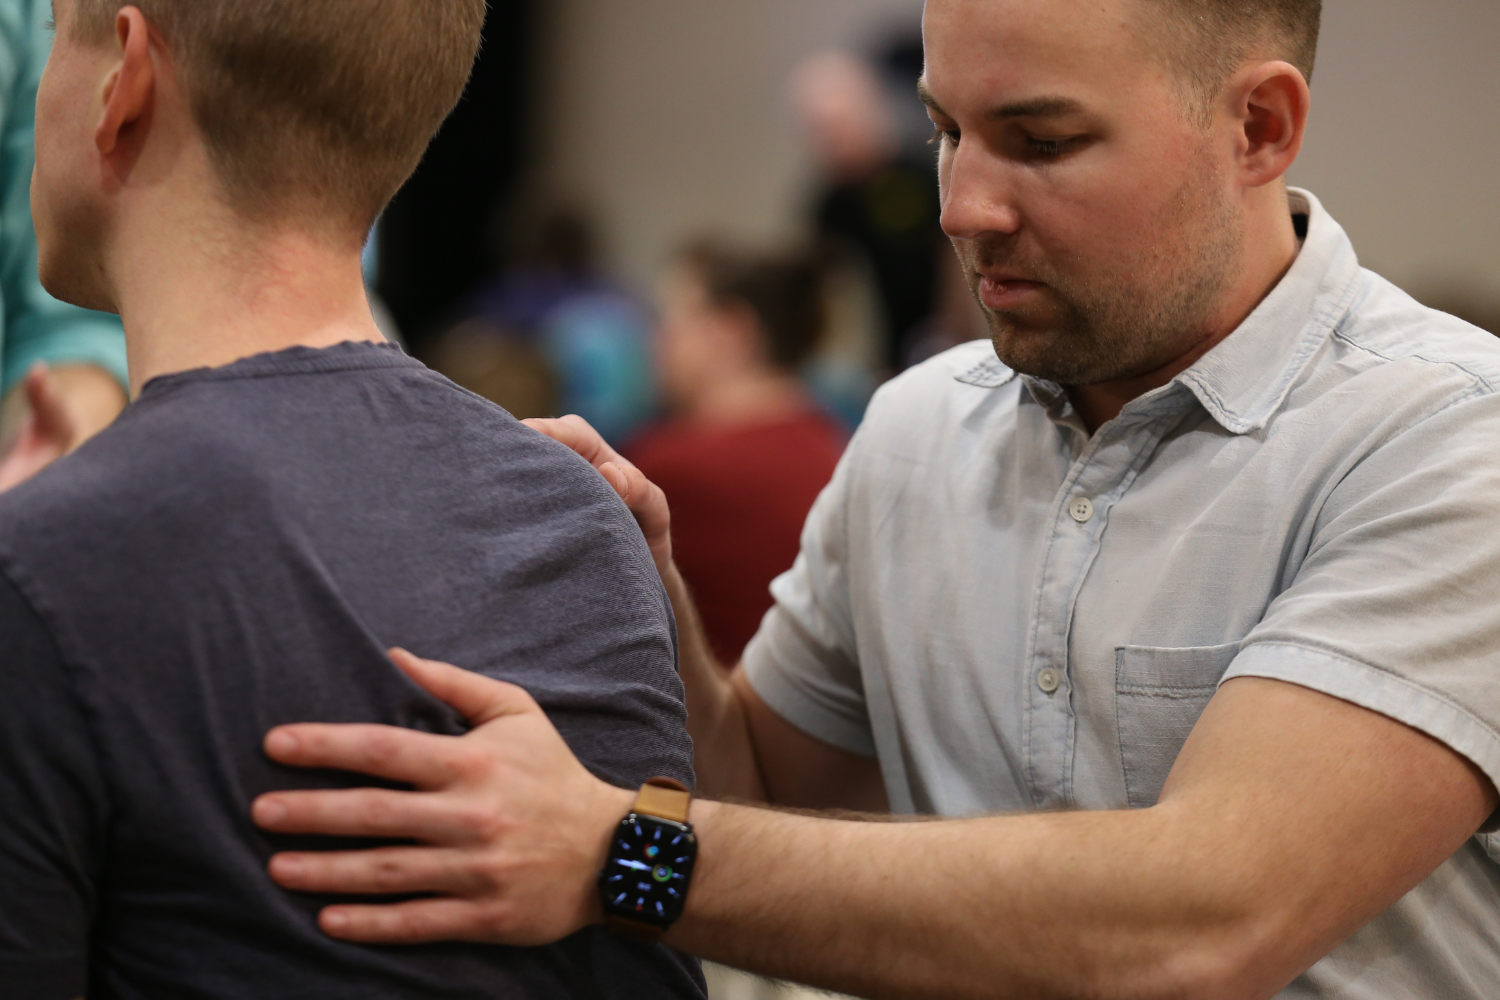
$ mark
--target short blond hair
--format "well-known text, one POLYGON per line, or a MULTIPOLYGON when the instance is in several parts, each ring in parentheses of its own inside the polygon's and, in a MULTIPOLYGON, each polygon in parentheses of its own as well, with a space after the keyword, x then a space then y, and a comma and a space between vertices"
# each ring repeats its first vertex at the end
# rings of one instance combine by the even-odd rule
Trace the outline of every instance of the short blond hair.
POLYGON ((1183 83, 1193 106, 1200 111, 1208 106, 1243 60, 1258 51, 1291 63, 1311 82, 1315 66, 1321 23, 1322 0, 1143 0, 1141 9, 1155 30, 1148 32, 1183 83))
MULTIPOLYGON (((233 208, 250 217, 262 220, 290 215, 312 225, 361 238, 420 161, 430 140, 462 95, 477 53, 486 9, 485 0, 133 0, 146 18, 162 35, 178 63, 195 118, 233 208)), ((74 35, 88 42, 111 37, 121 0, 75 0, 74 35)))

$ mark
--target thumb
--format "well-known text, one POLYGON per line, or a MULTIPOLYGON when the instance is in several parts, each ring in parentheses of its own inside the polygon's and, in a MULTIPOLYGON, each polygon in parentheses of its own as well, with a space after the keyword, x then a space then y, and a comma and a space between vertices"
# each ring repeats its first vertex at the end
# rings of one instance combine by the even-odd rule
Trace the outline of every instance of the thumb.
POLYGON ((475 728, 501 717, 541 711, 534 699, 522 688, 441 662, 422 659, 402 649, 396 648, 387 652, 394 664, 422 688, 460 713, 475 728))
POLYGON ((65 453, 72 445, 76 435, 75 422, 66 404, 61 387, 56 378, 43 362, 38 362, 29 371, 24 382, 24 391, 33 419, 32 432, 38 441, 65 453))

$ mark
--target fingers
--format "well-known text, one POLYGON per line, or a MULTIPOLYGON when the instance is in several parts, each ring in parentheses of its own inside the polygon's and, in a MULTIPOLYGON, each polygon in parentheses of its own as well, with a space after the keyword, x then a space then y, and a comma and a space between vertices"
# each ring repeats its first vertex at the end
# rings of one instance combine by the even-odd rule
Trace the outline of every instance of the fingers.
POLYGON ((68 452, 75 439, 75 426, 55 379, 45 364, 38 362, 29 371, 22 385, 26 406, 26 415, 19 433, 14 439, 0 464, 0 493, 27 480, 68 452))
POLYGON ((285 889, 298 892, 349 895, 398 895, 422 893, 471 896, 494 889, 493 881, 477 874, 467 852, 443 848, 391 847, 347 852, 317 853, 282 853, 273 857, 267 867, 271 877, 285 889))
POLYGON ((252 804, 252 819, 265 830, 276 833, 414 840, 437 844, 473 843, 490 831, 490 816, 466 815, 462 806, 447 798, 429 794, 375 788, 284 791, 264 794, 252 804))
POLYGON ((632 464, 617 465, 610 463, 600 468, 635 518, 659 565, 663 565, 671 559, 670 526, 670 510, 665 493, 632 464))
POLYGON ((59 456, 55 449, 48 448, 39 439, 35 430, 35 415, 28 412, 15 442, 0 461, 0 493, 8 490, 29 479, 53 460, 59 456))
POLYGON ((74 440, 76 429, 58 381, 44 363, 37 362, 29 371, 25 379, 24 389, 31 412, 34 418, 34 431, 43 440, 65 454, 74 440))
POLYGON ((414 944, 448 940, 495 940, 478 904, 462 900, 440 898, 419 900, 383 906, 345 905, 327 907, 320 914, 319 925, 331 937, 366 944, 414 944))
POLYGON ((423 787, 436 787, 452 782, 460 771, 455 765, 457 738, 433 735, 395 727, 378 725, 339 725, 307 723, 277 727, 265 736, 264 751, 273 759, 288 765, 306 768, 324 768, 368 774, 423 787))
POLYGON ((570 448, 597 468, 603 464, 610 462, 625 464, 622 458, 587 421, 577 415, 569 415, 561 418, 534 418, 523 421, 527 426, 556 440, 570 448))
POLYGON ((628 504, 630 495, 630 481, 624 469, 615 463, 608 462, 598 467, 598 470, 622 500, 628 504))
POLYGON ((419 658, 404 650, 398 648, 388 651, 392 661, 426 691, 461 713, 471 726, 477 727, 502 716, 520 714, 540 710, 535 701, 522 688, 444 663, 419 658))

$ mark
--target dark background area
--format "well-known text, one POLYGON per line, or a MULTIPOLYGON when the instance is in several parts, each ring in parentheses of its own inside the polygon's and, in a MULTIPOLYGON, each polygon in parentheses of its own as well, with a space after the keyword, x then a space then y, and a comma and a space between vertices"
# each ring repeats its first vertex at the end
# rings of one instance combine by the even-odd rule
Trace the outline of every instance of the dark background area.
POLYGON ((490 271, 493 261, 493 220, 511 194, 528 160, 529 121, 537 0, 490 0, 482 49, 465 96, 437 136, 418 170, 386 211, 381 223, 377 288, 417 358, 426 358, 434 330, 450 318, 454 308, 490 271))

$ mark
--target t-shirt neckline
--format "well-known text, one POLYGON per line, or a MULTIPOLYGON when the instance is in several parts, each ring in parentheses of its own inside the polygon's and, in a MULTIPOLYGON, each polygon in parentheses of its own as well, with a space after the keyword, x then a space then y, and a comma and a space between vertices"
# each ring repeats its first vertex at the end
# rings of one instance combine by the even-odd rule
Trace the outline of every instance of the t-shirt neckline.
POLYGON ((420 367, 420 363, 406 354, 399 345, 389 342, 359 341, 351 340, 325 347, 296 346, 251 355, 222 366, 194 368, 153 377, 143 386, 139 398, 186 383, 383 368, 420 367))

